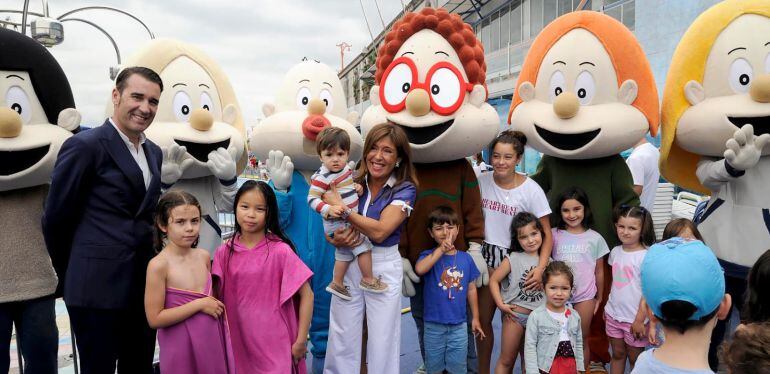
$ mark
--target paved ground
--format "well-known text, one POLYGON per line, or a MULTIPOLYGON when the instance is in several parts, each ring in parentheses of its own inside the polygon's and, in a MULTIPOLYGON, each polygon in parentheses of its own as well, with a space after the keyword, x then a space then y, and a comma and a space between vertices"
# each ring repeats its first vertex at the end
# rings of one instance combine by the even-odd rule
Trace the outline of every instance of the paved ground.
MULTIPOLYGON (((401 336, 401 350, 400 373, 413 373, 421 363, 416 327, 410 314, 403 314, 401 318, 402 331, 401 336)), ((62 300, 58 299, 56 303, 56 319, 59 331, 59 373, 66 374, 75 373, 74 365, 72 357, 72 343, 69 325, 69 318, 62 300)), ((495 342, 492 362, 496 362, 499 355, 501 325, 498 311, 493 323, 493 329, 495 333, 495 342)), ((11 368, 9 373, 18 374, 18 358, 15 340, 11 341, 11 368)), ((408 298, 402 298, 402 307, 409 307, 408 298)), ((521 374, 518 362, 513 374, 521 374)), ((737 325, 737 319, 733 318, 731 322, 733 326, 737 325)), ((308 368, 310 368, 310 360, 308 360, 308 368)), ((158 352, 156 347, 156 360, 158 352)), ((734 317, 738 314, 733 312, 734 317)))

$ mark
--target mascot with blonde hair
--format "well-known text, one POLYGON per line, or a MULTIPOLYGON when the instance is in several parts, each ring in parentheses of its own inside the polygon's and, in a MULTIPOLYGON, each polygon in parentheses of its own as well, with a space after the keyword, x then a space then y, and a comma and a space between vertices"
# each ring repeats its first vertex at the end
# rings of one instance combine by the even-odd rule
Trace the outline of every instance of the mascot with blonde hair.
POLYGON ((0 28, 0 259, 0 364, 0 373, 7 373, 9 369, 11 333, 15 323, 17 346, 25 360, 24 371, 32 373, 56 373, 58 368, 57 355, 59 338, 55 317, 55 293, 59 279, 63 281, 67 258, 49 258, 41 228, 44 203, 48 195, 51 175, 62 144, 78 130, 81 118, 76 109, 69 83, 61 67, 47 49, 24 34, 0 28))
POLYGON ((245 133, 240 108, 229 80, 217 63, 196 47, 179 41, 167 39, 157 39, 146 44, 127 61, 126 66, 144 66, 158 72, 167 88, 161 95, 155 120, 145 133, 147 137, 161 147, 163 154, 161 174, 162 189, 167 190, 172 187, 184 190, 194 195, 201 205, 202 222, 197 246, 207 250, 212 256, 222 242, 222 232, 218 222, 218 212, 231 212, 234 198, 237 188, 237 175, 244 169, 246 161, 245 133))
MULTIPOLYGON (((522 67, 508 119, 513 128, 526 134, 529 145, 545 154, 532 177, 546 192, 554 212, 560 212, 555 200, 565 190, 576 185, 587 193, 593 215, 593 229, 600 233, 610 247, 619 244, 612 220, 613 207, 620 205, 639 205, 639 199, 634 191, 631 173, 619 153, 633 146, 649 132, 654 136, 657 131, 659 114, 658 96, 653 76, 644 52, 632 32, 615 19, 597 12, 577 11, 561 16, 545 27, 534 41, 522 67)), ((587 319, 591 321, 590 337, 584 346, 587 352, 594 355, 593 361, 609 362, 608 343, 601 314, 610 288, 611 273, 606 263, 603 267, 604 289, 599 289, 586 311, 578 310, 582 318, 584 336, 588 335, 587 319), (590 318, 594 313, 593 304, 599 304, 595 318, 590 318)), ((590 355, 584 354, 587 362, 590 355)))
MULTIPOLYGON (((494 108, 487 103, 486 74, 483 45, 476 37, 471 26, 463 22, 459 15, 449 13, 444 9, 424 8, 420 12, 408 13, 388 31, 377 55, 375 84, 369 94, 372 105, 362 115, 361 127, 364 134, 377 124, 391 122, 401 127, 409 139, 417 180, 417 198, 399 245, 404 269, 402 293, 411 297, 412 315, 417 325, 421 349, 424 358, 423 335, 423 286, 412 269, 420 253, 436 245, 426 229, 429 214, 439 206, 449 206, 461 217, 454 245, 458 250, 469 251, 481 274, 476 283, 478 288, 488 283, 488 268, 480 250, 484 237, 484 225, 478 181, 471 165, 465 158, 480 151, 492 140, 499 130, 500 119, 494 108)), ((468 368, 475 371, 475 356, 474 338, 469 329, 468 368)), ((483 341, 491 354, 491 337, 483 341)), ((485 329, 486 334, 492 334, 491 329, 485 329)))
MULTIPOLYGON (((770 246, 770 145, 770 7, 770 3, 762 0, 727 0, 708 9, 697 18, 685 33, 674 54, 669 70, 663 97, 662 118, 663 126, 660 167, 664 178, 685 188, 712 195, 698 226, 707 245, 714 251, 725 271, 726 289, 737 308, 742 309, 748 270, 770 246)), ((720 321, 714 331, 709 361, 713 371, 717 368, 716 348, 725 336, 726 321, 720 321)))

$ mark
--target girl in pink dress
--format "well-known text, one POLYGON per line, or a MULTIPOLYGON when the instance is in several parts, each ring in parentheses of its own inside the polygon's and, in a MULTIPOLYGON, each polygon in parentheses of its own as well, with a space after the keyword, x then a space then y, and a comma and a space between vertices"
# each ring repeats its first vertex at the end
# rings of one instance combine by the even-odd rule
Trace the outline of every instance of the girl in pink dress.
POLYGON ((196 199, 187 192, 172 190, 163 195, 158 202, 155 226, 156 234, 156 249, 161 251, 149 262, 146 276, 145 311, 150 326, 158 330, 158 340, 160 348, 160 367, 162 373, 235 374, 235 366, 224 314, 224 305, 211 296, 211 286, 210 263, 208 250, 193 248, 198 240, 201 217, 200 207, 196 199))
POLYGON ((234 200, 234 210, 236 218, 234 237, 216 250, 212 273, 215 277, 215 288, 227 309, 236 366, 238 373, 306 373, 305 361, 307 336, 313 308, 313 294, 308 281, 313 274, 297 255, 291 242, 285 235, 279 225, 279 212, 274 192, 265 182, 247 181, 238 191, 234 200))

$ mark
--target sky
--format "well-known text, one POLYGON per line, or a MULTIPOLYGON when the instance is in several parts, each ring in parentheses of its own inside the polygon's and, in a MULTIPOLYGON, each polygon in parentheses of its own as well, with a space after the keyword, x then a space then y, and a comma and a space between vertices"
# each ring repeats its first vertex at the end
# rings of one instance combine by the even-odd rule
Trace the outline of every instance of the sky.
MULTIPOLYGON (((261 109, 264 103, 271 102, 286 71, 305 56, 340 69, 340 49, 336 45, 344 41, 353 46, 345 55, 345 64, 351 61, 372 41, 364 17, 365 12, 374 38, 384 29, 377 12, 378 5, 386 26, 401 10, 401 0, 238 0, 216 1, 184 0, 49 0, 49 17, 56 18, 66 12, 88 6, 108 6, 125 10, 141 19, 153 32, 157 38, 172 38, 196 45, 220 64, 233 85, 247 124, 252 124, 263 117, 261 109)), ((63 23, 65 39, 62 43, 49 49, 66 73, 73 91, 77 108, 81 113, 85 127, 102 124, 113 83, 109 77, 109 67, 117 65, 116 53, 108 39, 95 28, 85 23, 70 21, 63 23)), ((139 23, 125 15, 103 10, 87 10, 70 15, 66 18, 81 18, 99 25, 115 39, 124 61, 138 47, 150 40, 149 34, 139 23)), ((0 0, 0 9, 22 10, 23 0, 0 0)), ((30 11, 42 13, 42 1, 30 0, 30 11)), ((0 19, 20 22, 21 15, 2 13, 0 19)))

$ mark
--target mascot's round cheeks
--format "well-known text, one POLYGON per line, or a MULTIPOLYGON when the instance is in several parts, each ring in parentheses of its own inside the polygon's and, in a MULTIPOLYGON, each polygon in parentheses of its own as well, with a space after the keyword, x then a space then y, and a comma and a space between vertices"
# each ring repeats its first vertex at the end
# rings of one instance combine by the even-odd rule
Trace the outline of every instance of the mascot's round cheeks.
POLYGON ((633 145, 649 128, 646 118, 640 111, 631 105, 637 97, 638 89, 635 81, 627 80, 618 85, 616 72, 608 53, 597 37, 586 30, 578 28, 569 32, 556 42, 546 54, 539 68, 535 86, 530 82, 524 82, 517 88, 523 102, 517 106, 511 118, 513 126, 526 134, 534 146, 548 154, 565 157, 584 158, 604 157, 617 153, 633 145))
MULTIPOLYGON (((735 131, 747 124, 753 125, 755 135, 770 134, 770 36, 770 18, 753 14, 747 14, 737 18, 728 25, 716 39, 705 62, 703 83, 693 80, 686 83, 683 89, 685 97, 690 105, 679 120, 677 127, 677 143, 685 149, 697 154, 721 157, 725 149, 725 142, 732 137, 735 131)), ((763 154, 770 155, 770 147, 765 147, 763 154)))

